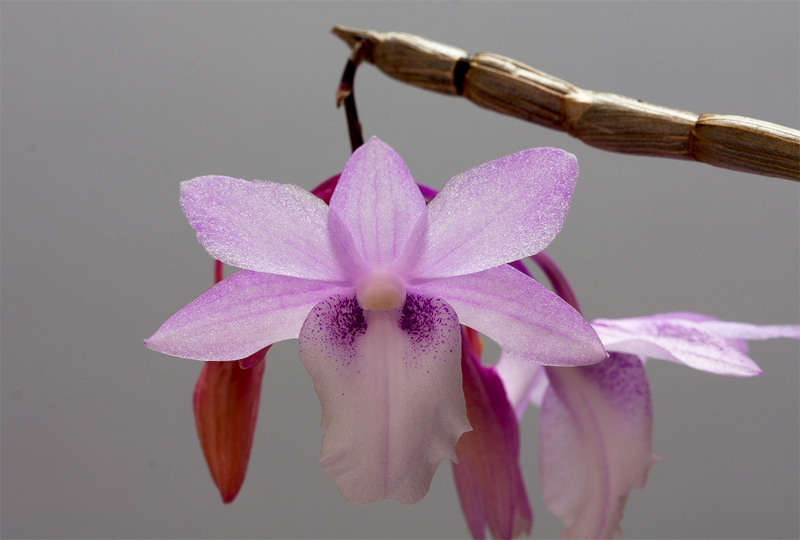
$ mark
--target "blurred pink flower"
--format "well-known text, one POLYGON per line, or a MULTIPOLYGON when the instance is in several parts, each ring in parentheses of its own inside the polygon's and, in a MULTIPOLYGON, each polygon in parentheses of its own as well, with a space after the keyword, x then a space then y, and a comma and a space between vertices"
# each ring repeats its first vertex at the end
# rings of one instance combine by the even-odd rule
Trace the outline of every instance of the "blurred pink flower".
POLYGON ((608 538, 621 534, 619 523, 628 493, 634 487, 644 487, 649 467, 659 459, 652 453, 652 413, 650 395, 643 362, 648 357, 677 362, 708 372, 736 376, 758 375, 762 372, 748 356, 745 339, 800 338, 800 326, 765 326, 719 321, 701 314, 681 312, 618 320, 598 319, 592 323, 610 355, 605 361, 594 365, 566 369, 533 365, 507 354, 502 355, 497 367, 512 407, 520 419, 529 402, 541 406, 540 433, 540 468, 544 498, 548 508, 564 522, 563 538, 608 538))

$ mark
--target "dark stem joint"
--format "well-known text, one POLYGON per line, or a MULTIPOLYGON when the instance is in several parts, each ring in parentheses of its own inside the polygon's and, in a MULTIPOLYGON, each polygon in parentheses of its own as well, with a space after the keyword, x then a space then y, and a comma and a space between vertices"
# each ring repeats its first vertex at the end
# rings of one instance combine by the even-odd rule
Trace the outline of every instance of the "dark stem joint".
POLYGON ((458 95, 463 95, 465 77, 469 69, 470 69, 471 57, 466 57, 458 60, 454 65, 452 78, 454 87, 458 95))

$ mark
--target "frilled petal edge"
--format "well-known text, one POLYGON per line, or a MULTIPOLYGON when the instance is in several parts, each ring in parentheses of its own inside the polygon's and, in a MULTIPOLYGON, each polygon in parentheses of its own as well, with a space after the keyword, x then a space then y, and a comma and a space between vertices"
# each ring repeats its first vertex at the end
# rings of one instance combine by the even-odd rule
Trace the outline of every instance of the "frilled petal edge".
POLYGON ((352 290, 305 279, 242 270, 233 274, 207 291, 168 319, 145 343, 148 348, 170 355, 199 360, 228 361, 246 357, 275 342, 298 337, 303 321, 316 303, 326 297, 352 290))
POLYGON ((455 308, 461 323, 479 331, 497 342, 504 351, 524 360, 545 365, 570 366, 594 364, 604 359, 607 355, 595 331, 575 309, 531 278, 505 264, 479 273, 434 280, 409 286, 409 290, 442 298, 455 308))

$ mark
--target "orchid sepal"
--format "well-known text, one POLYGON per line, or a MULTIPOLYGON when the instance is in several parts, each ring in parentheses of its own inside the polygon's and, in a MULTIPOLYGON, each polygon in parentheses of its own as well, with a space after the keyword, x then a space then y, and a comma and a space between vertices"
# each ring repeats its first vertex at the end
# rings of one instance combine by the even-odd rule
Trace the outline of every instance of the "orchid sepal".
POLYGON ((224 503, 231 503, 239 492, 245 479, 256 427, 263 375, 266 367, 265 357, 269 346, 242 360, 250 369, 242 369, 238 362, 205 362, 196 383, 193 399, 193 408, 199 441, 210 472, 224 503))
POLYGON ((494 538, 515 538, 523 534, 530 534, 533 518, 519 463, 520 438, 518 424, 504 391, 503 384, 491 366, 487 367, 480 364, 480 340, 473 329, 463 326, 462 341, 462 361, 463 385, 469 421, 473 429, 461 436, 456 447, 458 462, 452 464, 454 479, 462 510, 473 538, 483 539, 487 528, 494 538))

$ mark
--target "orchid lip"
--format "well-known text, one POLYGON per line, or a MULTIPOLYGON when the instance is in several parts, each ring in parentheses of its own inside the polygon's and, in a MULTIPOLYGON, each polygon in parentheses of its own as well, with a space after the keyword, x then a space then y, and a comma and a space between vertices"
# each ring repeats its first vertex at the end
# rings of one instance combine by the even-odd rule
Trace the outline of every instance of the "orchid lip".
POLYGON ((405 285, 398 275, 390 270, 382 269, 377 269, 369 272, 361 279, 357 287, 356 295, 359 306, 364 310, 383 311, 400 308, 404 305, 406 297, 405 285))

